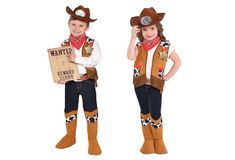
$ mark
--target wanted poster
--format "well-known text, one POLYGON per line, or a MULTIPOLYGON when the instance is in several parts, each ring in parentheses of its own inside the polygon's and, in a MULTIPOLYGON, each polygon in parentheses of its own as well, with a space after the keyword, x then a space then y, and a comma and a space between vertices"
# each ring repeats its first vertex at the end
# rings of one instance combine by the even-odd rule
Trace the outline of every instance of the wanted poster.
POLYGON ((65 46, 67 47, 63 47, 48 49, 49 60, 50 62, 53 79, 54 82, 57 82, 61 80, 65 81, 76 80, 80 78, 77 64, 73 63, 75 62, 70 62, 67 56, 70 54, 75 54, 73 48, 70 46, 65 46))

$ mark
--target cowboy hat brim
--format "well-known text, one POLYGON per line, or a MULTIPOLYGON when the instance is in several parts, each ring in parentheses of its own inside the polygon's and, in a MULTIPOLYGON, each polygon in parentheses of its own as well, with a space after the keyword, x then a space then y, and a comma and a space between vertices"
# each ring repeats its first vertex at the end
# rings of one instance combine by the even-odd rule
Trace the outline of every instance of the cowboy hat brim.
POLYGON ((134 16, 136 17, 132 17, 130 21, 131 26, 138 26, 139 24, 139 16, 134 16))
MULTIPOLYGON (((132 17, 130 21, 131 26, 140 26, 138 25, 143 26, 145 25, 141 25, 140 20, 140 16, 134 16, 136 17, 132 17)), ((165 13, 157 13, 157 16, 155 20, 153 21, 148 25, 147 26, 160 22, 164 17, 165 15, 165 13)))
POLYGON ((85 17, 78 16, 75 14, 74 13, 67 5, 66 10, 66 12, 71 16, 76 19, 87 22, 93 22, 97 20, 98 19, 92 19, 85 17))

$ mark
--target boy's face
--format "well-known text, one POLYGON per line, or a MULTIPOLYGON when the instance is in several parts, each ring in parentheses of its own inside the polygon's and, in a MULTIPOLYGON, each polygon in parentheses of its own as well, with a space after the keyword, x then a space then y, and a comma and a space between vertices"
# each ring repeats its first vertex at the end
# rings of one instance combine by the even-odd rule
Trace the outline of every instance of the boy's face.
POLYGON ((68 25, 69 27, 70 33, 74 35, 74 36, 78 36, 86 32, 89 28, 88 23, 84 22, 85 21, 75 20, 71 20, 68 25))
POLYGON ((141 30, 143 37, 147 40, 151 40, 157 37, 158 35, 158 31, 156 25, 154 24, 155 25, 151 25, 146 27, 142 27, 141 30))

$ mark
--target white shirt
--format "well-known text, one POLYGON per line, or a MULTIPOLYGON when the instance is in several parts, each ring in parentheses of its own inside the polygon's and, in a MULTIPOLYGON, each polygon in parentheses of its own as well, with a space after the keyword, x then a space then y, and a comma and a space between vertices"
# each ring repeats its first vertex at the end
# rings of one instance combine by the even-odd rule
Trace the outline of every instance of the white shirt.
POLYGON ((101 51, 101 50, 97 41, 94 41, 92 48, 93 48, 91 55, 88 57, 82 57, 82 49, 85 42, 83 44, 79 50, 78 50, 75 48, 74 48, 76 56, 75 62, 78 63, 79 74, 81 75, 86 74, 86 68, 84 67, 95 67, 100 61, 102 56, 101 51))
MULTIPOLYGON (((153 57, 154 54, 156 49, 157 49, 158 45, 155 46, 155 47, 148 51, 147 56, 146 71, 146 75, 148 80, 150 80, 151 76, 152 63, 153 57)), ((168 58, 169 58, 171 54, 175 49, 170 43, 170 46, 168 52, 168 58)))

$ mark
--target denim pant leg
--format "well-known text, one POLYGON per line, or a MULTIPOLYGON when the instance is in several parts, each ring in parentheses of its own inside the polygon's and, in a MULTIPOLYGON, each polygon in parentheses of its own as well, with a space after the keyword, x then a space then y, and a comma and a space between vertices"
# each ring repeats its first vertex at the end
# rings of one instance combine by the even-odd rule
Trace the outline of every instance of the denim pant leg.
POLYGON ((81 91, 80 91, 83 101, 83 105, 84 111, 89 112, 91 112, 97 109, 96 91, 95 85, 93 80, 86 80, 82 82, 83 85, 81 91))
POLYGON ((70 81, 66 83, 65 86, 65 113, 69 113, 70 112, 78 109, 78 102, 79 98, 78 87, 78 83, 73 81, 70 81))
POLYGON ((146 85, 142 85, 144 86, 137 87, 135 88, 135 92, 138 100, 142 115, 143 114, 148 114, 150 112, 149 105, 149 100, 147 90, 146 85))
POLYGON ((151 88, 149 88, 149 94, 148 92, 149 98, 149 104, 151 117, 156 120, 160 118, 161 114, 161 109, 162 97, 162 93, 161 95, 160 90, 155 88, 151 86, 151 88))

